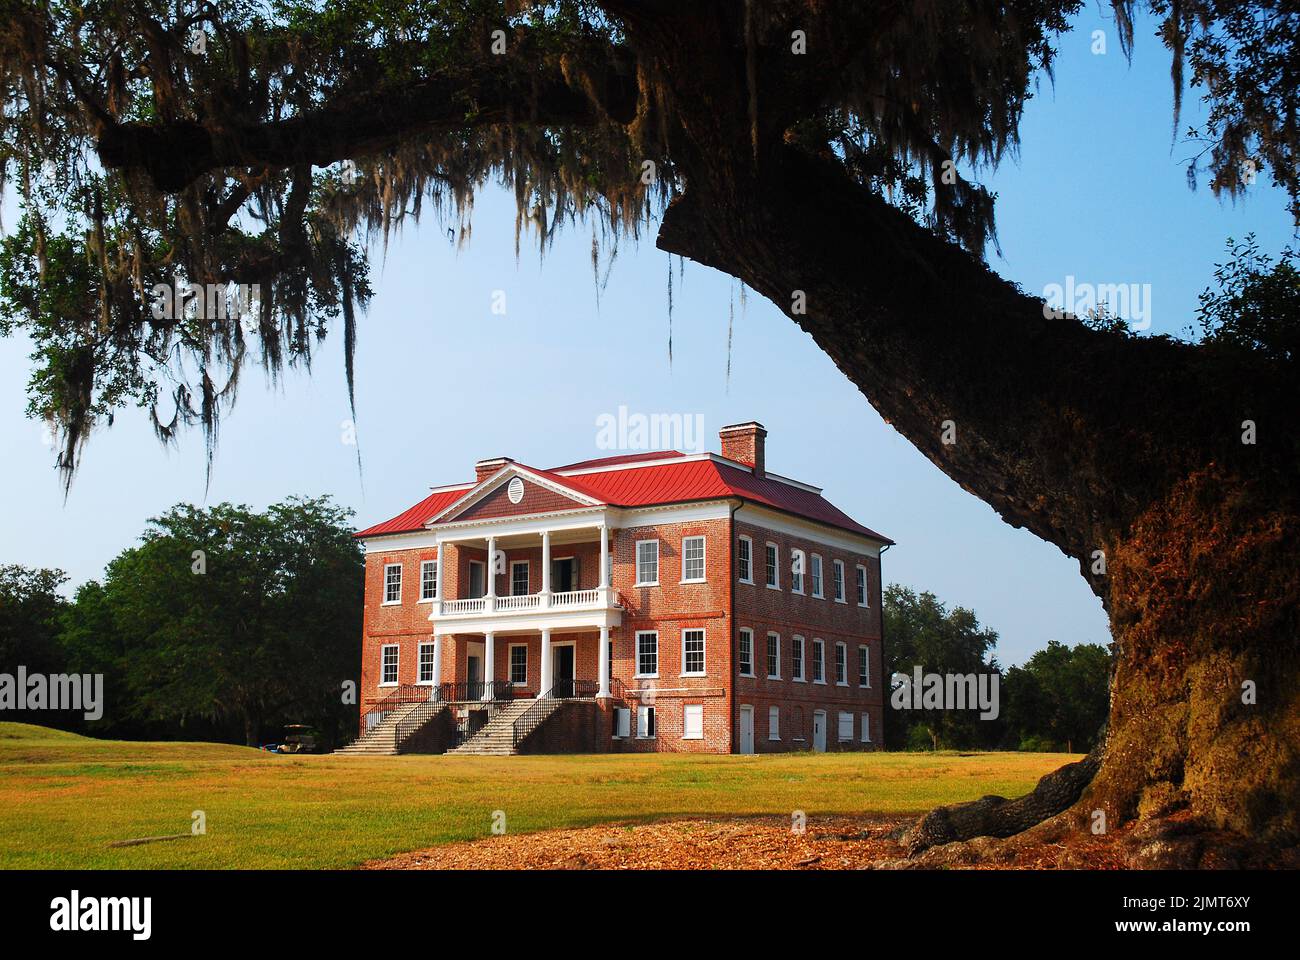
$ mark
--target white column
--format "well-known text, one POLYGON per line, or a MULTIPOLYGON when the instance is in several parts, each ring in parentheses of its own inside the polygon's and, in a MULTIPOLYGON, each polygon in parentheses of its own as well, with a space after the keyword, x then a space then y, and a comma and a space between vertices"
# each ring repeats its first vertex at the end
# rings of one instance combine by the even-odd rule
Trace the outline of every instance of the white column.
POLYGON ((496 541, 494 536, 488 536, 487 541, 487 560, 485 565, 486 589, 485 597, 486 597, 485 609, 491 611, 495 609, 496 583, 496 570, 495 565, 496 541))
MULTIPOLYGON (((442 681, 442 668, 441 664, 444 646, 442 637, 438 635, 435 630, 434 639, 434 657, 433 662, 432 685, 436 696, 442 681)), ((441 586, 441 578, 439 581, 439 589, 441 586)))
POLYGON ((492 686, 494 679, 495 653, 494 642, 494 632, 485 632, 483 677, 485 688, 482 699, 486 701, 492 699, 492 686))
POLYGON ((602 625, 600 629, 599 652, 599 666, 598 673, 599 681, 598 698, 610 698, 610 673, 609 668, 610 642, 609 629, 608 625, 602 625))
POLYGON ((541 650, 540 683, 539 695, 549 692, 552 686, 552 667, 551 634, 550 629, 542 629, 541 634, 541 650))
POLYGON ((609 533, 608 526, 602 523, 600 527, 600 577, 598 586, 602 589, 602 599, 604 599, 605 590, 609 585, 610 560, 609 553, 609 533))
POLYGON ((545 529, 542 533, 541 576, 541 593, 542 597, 541 604, 544 608, 550 606, 551 580, 550 531, 545 529))

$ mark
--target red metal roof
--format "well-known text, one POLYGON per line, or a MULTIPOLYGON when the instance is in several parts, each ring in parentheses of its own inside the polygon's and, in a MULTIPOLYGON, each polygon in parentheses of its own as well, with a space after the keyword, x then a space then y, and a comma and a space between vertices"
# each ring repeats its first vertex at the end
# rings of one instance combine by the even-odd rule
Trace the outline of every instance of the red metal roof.
MULTIPOLYGON (((816 492, 768 477, 755 477, 750 471, 708 459, 676 460, 660 464, 567 476, 516 464, 564 487, 610 505, 630 507, 662 505, 734 497, 876 539, 887 544, 894 541, 856 522, 816 492)), ((421 530, 429 520, 471 491, 457 490, 436 493, 393 519, 361 531, 357 536, 372 536, 421 530)), ((682 455, 664 452, 654 455, 609 458, 555 469, 574 469, 682 455)))
POLYGON ((583 461, 571 464, 551 468, 551 472, 604 467, 625 463, 644 462, 667 458, 678 458, 683 456, 682 452, 671 450, 664 450, 622 455, 583 461))

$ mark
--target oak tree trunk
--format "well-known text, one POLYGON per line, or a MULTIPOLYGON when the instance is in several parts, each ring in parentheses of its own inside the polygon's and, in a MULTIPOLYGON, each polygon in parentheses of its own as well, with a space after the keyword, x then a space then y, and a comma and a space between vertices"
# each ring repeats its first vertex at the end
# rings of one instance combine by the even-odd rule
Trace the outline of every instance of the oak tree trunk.
MULTIPOLYGON (((1300 440, 1296 387, 1282 371, 1249 357, 1221 355, 1170 340, 1099 333, 1070 318, 1046 318, 1042 304, 848 178, 840 164, 781 141, 756 141, 747 116, 743 55, 728 64, 706 53, 718 40, 703 23, 675 33, 671 47, 648 21, 634 40, 659 50, 683 138, 676 148, 689 185, 667 210, 657 241, 661 248, 729 273, 770 299, 808 333, 883 416, 937 466, 1015 526, 1026 528, 1071 555, 1109 613, 1116 655, 1108 733, 1095 778, 1074 776, 1074 822, 1083 830, 1102 812, 1110 829, 1144 817, 1188 813, 1200 824, 1276 845, 1300 841, 1300 440), (1244 442, 1245 420, 1259 432, 1257 442, 1244 442)), ((1057 809, 1073 798, 1058 789, 1049 792, 1057 809)))

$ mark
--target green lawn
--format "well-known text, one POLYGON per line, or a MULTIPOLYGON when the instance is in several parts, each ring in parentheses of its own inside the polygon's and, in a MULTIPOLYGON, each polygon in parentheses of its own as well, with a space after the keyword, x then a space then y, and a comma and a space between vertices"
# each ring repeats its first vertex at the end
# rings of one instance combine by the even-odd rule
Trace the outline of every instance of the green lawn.
POLYGON ((1027 792, 1041 775, 1075 758, 1064 754, 803 754, 764 756, 610 755, 486 758, 411 755, 391 758, 278 756, 240 747, 213 744, 100 741, 26 724, 0 723, 0 868, 345 868, 374 857, 490 834, 493 811, 503 810, 510 832, 682 815, 806 814, 911 813, 992 793, 1013 796, 1027 792), (207 835, 124 848, 109 848, 110 841, 188 832, 195 809, 206 814, 207 835))

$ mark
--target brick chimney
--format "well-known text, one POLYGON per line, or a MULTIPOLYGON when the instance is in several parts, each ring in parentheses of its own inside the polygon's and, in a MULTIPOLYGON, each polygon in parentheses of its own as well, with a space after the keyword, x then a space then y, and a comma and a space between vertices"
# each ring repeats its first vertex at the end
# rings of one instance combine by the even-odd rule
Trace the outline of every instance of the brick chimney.
POLYGON ((755 421, 742 423, 723 427, 720 432, 721 448, 721 456, 752 466, 755 477, 763 477, 765 468, 765 440, 767 432, 763 425, 755 421))
POLYGON ((512 458, 504 457, 499 457, 478 461, 475 465, 476 483, 480 483, 487 477, 495 473, 507 464, 513 462, 512 458))

